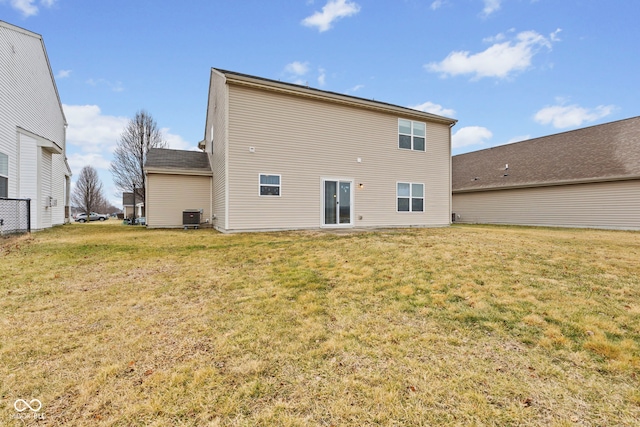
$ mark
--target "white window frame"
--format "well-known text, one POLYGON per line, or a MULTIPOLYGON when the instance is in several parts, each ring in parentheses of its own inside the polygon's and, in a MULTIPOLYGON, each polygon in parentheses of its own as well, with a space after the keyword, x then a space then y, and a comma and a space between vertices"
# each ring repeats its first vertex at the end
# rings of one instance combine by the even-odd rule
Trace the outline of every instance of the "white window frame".
POLYGON ((259 197, 265 197, 269 198, 274 197, 281 197, 282 193, 282 178, 281 174, 263 173, 259 173, 258 178, 258 193, 259 197), (261 184, 261 176, 277 176, 279 184, 261 184), (278 195, 267 194, 263 195, 261 191, 261 187, 278 187, 278 195))
POLYGON ((6 186, 7 194, 5 195, 0 194, 0 197, 8 197, 9 189, 9 175, 8 171, 9 167, 8 163, 9 163, 8 155, 0 152, 0 156, 3 156, 5 160, 6 168, 6 174, 2 172, 2 169, 0 169, 0 178, 5 178, 6 180, 6 186))
POLYGON ((355 190, 354 186, 355 180, 354 178, 323 177, 322 177, 321 176, 320 183, 321 187, 320 188, 321 201, 320 206, 320 228, 349 228, 354 227, 355 211, 355 190), (346 182, 350 184, 350 219, 349 223, 345 223, 331 224, 325 224, 324 220, 325 200, 325 182, 327 181, 336 182, 339 188, 339 182, 346 182))
POLYGON ((426 152, 426 143, 427 145, 426 136, 426 129, 427 127, 426 122, 414 121, 413 120, 398 118, 398 149, 415 151, 426 152), (411 141, 411 148, 405 148, 400 146, 400 136, 402 135, 409 136, 411 141), (400 122, 402 121, 409 122, 411 129, 411 133, 406 133, 400 132, 400 122), (424 126, 424 135, 420 136, 415 134, 415 128, 414 124, 419 123, 424 126), (415 149, 415 137, 421 137, 424 141, 423 149, 415 149))
POLYGON ((412 212, 420 213, 425 213, 425 202, 424 204, 425 196, 425 183, 410 182, 402 181, 396 181, 396 213, 414 213, 412 212), (398 200, 401 198, 405 199, 408 198, 409 200, 409 211, 402 211, 398 209, 398 200), (399 184, 405 184, 409 185, 409 196, 399 196, 399 184), (422 199, 422 210, 418 211, 413 211, 413 199, 422 199), (422 185, 422 196, 413 196, 413 185, 422 185))

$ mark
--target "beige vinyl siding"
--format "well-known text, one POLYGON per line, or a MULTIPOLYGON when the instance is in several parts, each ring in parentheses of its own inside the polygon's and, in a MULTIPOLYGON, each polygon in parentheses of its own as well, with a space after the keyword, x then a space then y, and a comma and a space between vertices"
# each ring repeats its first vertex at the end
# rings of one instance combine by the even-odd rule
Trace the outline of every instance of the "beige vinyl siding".
POLYGON ((182 227, 182 211, 189 209, 203 209, 201 217, 202 222, 211 217, 210 207, 211 203, 211 176, 202 176, 167 174, 147 173, 147 194, 146 198, 147 224, 149 228, 161 228, 182 227))
POLYGON ((453 212, 460 216, 459 222, 468 223, 485 223, 597 228, 640 229, 640 180, 578 184, 520 189, 500 190, 453 194, 453 212))
POLYGON ((213 70, 211 76, 211 88, 209 96, 208 109, 208 113, 205 138, 206 144, 205 151, 211 156, 210 163, 212 167, 213 174, 212 221, 214 227, 225 230, 227 218, 226 189, 227 177, 226 173, 227 139, 227 129, 228 107, 227 89, 224 76, 213 70))
POLYGON ((354 206, 354 227, 405 226, 441 226, 449 224, 450 190, 449 125, 426 122, 426 152, 398 149, 398 115, 238 86, 229 85, 229 156, 228 175, 229 207, 228 230, 239 230, 294 228, 316 228, 322 225, 321 178, 353 179, 354 206), (425 212, 396 212, 396 182, 425 183, 425 212), (281 175, 281 197, 258 196, 258 177, 260 173, 281 175), (357 188, 362 182, 364 189, 357 188))

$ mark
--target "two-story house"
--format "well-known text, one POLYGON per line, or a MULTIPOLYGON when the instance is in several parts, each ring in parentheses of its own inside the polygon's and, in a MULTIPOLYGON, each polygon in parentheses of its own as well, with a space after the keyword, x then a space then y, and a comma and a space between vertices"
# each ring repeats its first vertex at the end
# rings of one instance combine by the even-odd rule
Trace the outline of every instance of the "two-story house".
POLYGON ((71 173, 66 160, 65 144, 66 122, 42 36, 0 20, 0 198, 31 199, 31 229, 36 230, 67 222, 69 218, 68 205, 71 173))
POLYGON ((147 187, 146 203, 148 227, 182 226, 182 211, 186 209, 202 210, 201 220, 224 232, 295 229, 367 227, 436 227, 449 225, 451 217, 451 129, 456 120, 382 102, 212 68, 204 140, 199 143, 202 152, 155 149, 150 152, 146 165, 147 187))

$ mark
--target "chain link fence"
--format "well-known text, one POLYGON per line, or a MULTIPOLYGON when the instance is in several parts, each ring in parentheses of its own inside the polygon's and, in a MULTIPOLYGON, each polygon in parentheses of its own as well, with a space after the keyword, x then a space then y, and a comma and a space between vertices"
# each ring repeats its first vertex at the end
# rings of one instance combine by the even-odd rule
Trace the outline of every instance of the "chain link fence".
POLYGON ((0 198, 0 236, 19 233, 27 233, 31 231, 31 224, 30 199, 20 199, 0 198))

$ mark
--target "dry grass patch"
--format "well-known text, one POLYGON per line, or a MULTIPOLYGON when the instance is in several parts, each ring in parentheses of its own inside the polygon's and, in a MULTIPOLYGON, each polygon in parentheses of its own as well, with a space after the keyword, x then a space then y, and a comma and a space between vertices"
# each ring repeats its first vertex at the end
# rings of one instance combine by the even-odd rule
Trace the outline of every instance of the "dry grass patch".
POLYGON ((0 425, 22 425, 13 406, 16 399, 41 399, 43 420, 27 420, 25 425, 166 426, 447 425, 634 425, 640 417, 640 238, 639 233, 535 228, 458 226, 447 229, 396 230, 346 234, 305 232, 223 235, 211 231, 151 230, 110 223, 67 226, 0 243, 0 425))

